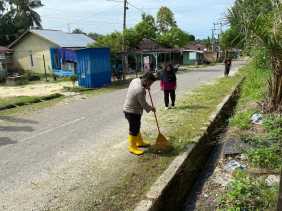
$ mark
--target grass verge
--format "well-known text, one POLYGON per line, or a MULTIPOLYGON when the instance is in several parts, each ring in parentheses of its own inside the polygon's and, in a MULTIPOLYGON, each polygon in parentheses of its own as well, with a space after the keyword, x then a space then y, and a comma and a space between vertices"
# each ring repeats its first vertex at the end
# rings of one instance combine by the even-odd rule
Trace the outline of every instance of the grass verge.
POLYGON ((232 181, 223 193, 221 193, 218 199, 219 205, 219 210, 275 210, 276 204, 277 204, 279 184, 275 183, 267 186, 266 179, 273 174, 279 175, 282 164, 282 150, 281 146, 282 134, 282 116, 278 114, 262 114, 263 121, 263 125, 256 125, 251 123, 251 116, 255 113, 261 113, 258 103, 263 100, 265 95, 267 80, 271 73, 269 70, 265 69, 257 68, 254 64, 250 64, 247 68, 247 78, 242 86, 241 95, 235 114, 230 121, 230 130, 236 131, 236 136, 249 146, 244 149, 243 153, 247 158, 246 163, 248 167, 253 169, 252 172, 258 172, 249 174, 248 171, 237 171, 233 177, 232 181), (261 172, 270 172, 268 173, 259 173, 261 172))
MULTIPOLYGON (((90 198, 84 199, 80 206, 81 210, 125 210, 132 210, 160 175, 168 166, 175 157, 180 153, 184 151, 187 146, 195 140, 195 138, 201 134, 201 130, 207 123, 211 113, 215 111, 218 105, 233 89, 236 84, 241 80, 244 75, 244 71, 243 70, 235 76, 221 79, 212 84, 203 86, 192 93, 188 93, 178 100, 176 109, 170 110, 161 110, 157 112, 160 119, 162 129, 164 133, 169 139, 176 149, 169 154, 163 155, 158 155, 148 152, 142 157, 132 162, 135 162, 133 169, 128 170, 127 175, 118 182, 118 185, 109 190, 105 195, 101 195, 101 199, 98 204, 96 199, 90 198)), ((151 130, 147 130, 144 134, 147 139, 152 140, 156 138, 155 124, 152 114, 144 120, 151 130)))

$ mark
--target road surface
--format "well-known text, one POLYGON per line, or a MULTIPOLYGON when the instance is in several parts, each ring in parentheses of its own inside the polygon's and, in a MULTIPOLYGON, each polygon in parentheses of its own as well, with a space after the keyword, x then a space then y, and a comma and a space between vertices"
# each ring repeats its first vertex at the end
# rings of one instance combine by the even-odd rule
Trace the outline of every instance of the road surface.
MULTIPOLYGON (((128 126, 121 110, 127 89, 121 89, 112 92, 69 103, 60 103, 52 107, 37 111, 27 116, 0 116, 0 210, 38 210, 50 208, 62 209, 78 199, 85 191, 84 187, 90 186, 96 188, 98 194, 115 184, 124 169, 130 168, 132 160, 139 159, 127 152, 127 134, 128 126)), ((178 74, 178 82, 177 97, 204 84, 223 76, 224 65, 218 65, 197 69, 191 72, 178 74)), ((158 106, 162 106, 162 93, 159 89, 159 84, 155 83, 152 88, 153 96, 158 106)), ((246 62, 238 61, 232 66, 233 73, 246 62)))

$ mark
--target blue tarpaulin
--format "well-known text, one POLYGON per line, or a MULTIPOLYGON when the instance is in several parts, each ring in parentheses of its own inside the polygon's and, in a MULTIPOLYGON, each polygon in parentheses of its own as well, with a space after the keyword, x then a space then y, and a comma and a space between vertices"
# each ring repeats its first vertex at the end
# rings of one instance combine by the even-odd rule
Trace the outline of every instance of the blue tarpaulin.
POLYGON ((74 50, 62 48, 53 49, 50 49, 51 55, 51 61, 54 74, 61 77, 69 77, 74 74, 77 74, 78 78, 79 85, 82 87, 91 88, 95 88, 105 86, 110 84, 112 75, 110 61, 110 52, 109 48, 89 48, 78 50, 74 50), (65 64, 72 64, 73 70, 68 69, 69 65, 65 64))

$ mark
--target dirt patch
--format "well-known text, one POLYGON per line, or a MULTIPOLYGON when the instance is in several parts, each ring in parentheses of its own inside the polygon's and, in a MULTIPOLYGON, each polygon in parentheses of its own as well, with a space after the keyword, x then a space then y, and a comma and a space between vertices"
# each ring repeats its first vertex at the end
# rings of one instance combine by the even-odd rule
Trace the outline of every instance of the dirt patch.
POLYGON ((64 87, 71 87, 73 83, 66 81, 65 82, 53 83, 45 83, 31 84, 23 86, 17 86, 13 87, 5 86, 0 87, 0 98, 14 97, 21 96, 43 96, 50 95, 56 93, 63 93, 64 91, 64 87))

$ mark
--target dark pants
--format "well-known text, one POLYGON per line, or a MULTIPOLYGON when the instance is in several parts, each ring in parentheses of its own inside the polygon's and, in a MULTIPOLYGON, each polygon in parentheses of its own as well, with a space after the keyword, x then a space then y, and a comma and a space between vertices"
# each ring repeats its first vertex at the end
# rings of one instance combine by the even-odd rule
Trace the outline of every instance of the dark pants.
POLYGON ((175 98, 176 98, 175 94, 175 90, 164 90, 164 96, 165 106, 168 107, 169 105, 169 95, 171 99, 171 105, 174 106, 175 104, 175 98))
POLYGON ((139 114, 130 113, 124 112, 126 120, 127 119, 129 123, 129 134, 133 136, 137 136, 139 134, 141 125, 141 115, 139 114))
POLYGON ((225 65, 225 73, 224 71, 225 76, 228 76, 230 72, 231 66, 229 65, 225 65))

